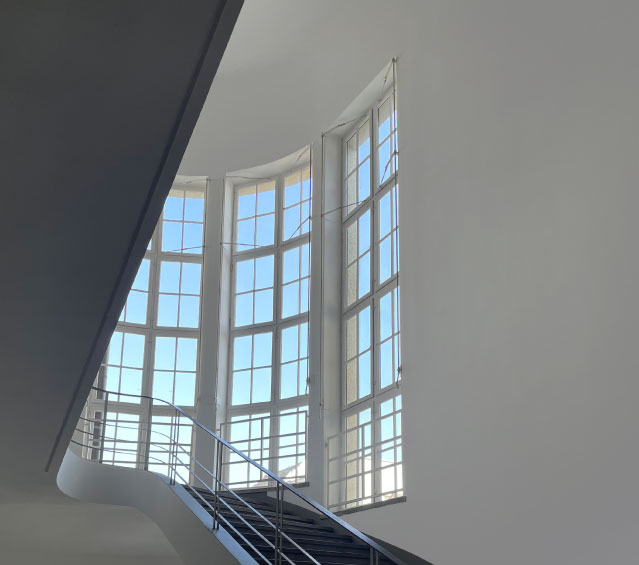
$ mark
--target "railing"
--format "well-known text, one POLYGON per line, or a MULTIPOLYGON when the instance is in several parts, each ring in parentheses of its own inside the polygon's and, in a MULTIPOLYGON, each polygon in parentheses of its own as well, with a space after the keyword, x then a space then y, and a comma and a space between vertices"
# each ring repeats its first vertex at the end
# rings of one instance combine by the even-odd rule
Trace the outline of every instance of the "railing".
POLYGON ((326 446, 326 489, 329 509, 339 511, 384 501, 403 496, 401 413, 401 408, 396 408, 379 415, 374 419, 348 428, 344 431, 329 437, 326 446))
POLYGON ((378 563, 381 556, 398 565, 405 564, 381 546, 284 481, 274 473, 247 456, 178 407, 164 401, 145 396, 116 393, 93 387, 102 403, 101 410, 92 409, 81 418, 72 443, 82 449, 84 457, 100 462, 106 459, 116 461, 119 456, 130 466, 140 466, 151 471, 156 465, 166 469, 169 482, 195 486, 213 496, 209 499, 196 490, 190 490, 212 514, 214 531, 221 526, 233 533, 251 549, 259 561, 280 565, 284 562, 295 564, 287 552, 292 550, 302 554, 304 559, 319 565, 311 550, 304 549, 285 532, 284 499, 286 493, 297 504, 308 508, 331 521, 333 526, 345 531, 369 547, 370 563, 378 563), (249 500, 225 481, 222 470, 224 461, 229 461, 230 455, 239 458, 255 469, 260 479, 275 485, 276 516, 271 520, 252 506, 249 500), (202 433, 212 441, 212 451, 209 465, 196 459, 185 446, 184 429, 190 429, 202 433), (109 408, 109 399, 128 397, 140 405, 142 417, 119 419, 109 408), (269 550, 261 551, 245 537, 227 516, 252 532, 269 550), (229 500, 234 501, 250 512, 253 520, 249 521, 236 510, 229 500), (271 535, 265 535, 254 525, 255 519, 264 524, 271 535), (159 422, 153 408, 161 409, 163 421, 159 422), (273 551, 271 556, 264 555, 273 551))
MULTIPOLYGON (((221 437, 262 466, 274 472, 289 484, 298 484, 306 482, 306 454, 308 414, 307 410, 293 410, 282 414, 235 418, 221 425, 220 433, 221 437)), ((275 485, 269 477, 255 477, 256 469, 235 454, 230 454, 228 459, 222 461, 222 475, 229 486, 236 489, 242 488, 271 487, 275 485)))

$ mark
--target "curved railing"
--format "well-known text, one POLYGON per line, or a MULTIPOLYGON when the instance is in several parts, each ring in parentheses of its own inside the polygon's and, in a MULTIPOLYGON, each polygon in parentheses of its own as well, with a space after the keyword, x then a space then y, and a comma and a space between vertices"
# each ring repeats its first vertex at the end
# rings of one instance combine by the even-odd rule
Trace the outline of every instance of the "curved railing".
POLYGON ((320 564, 310 551, 302 547, 284 531, 284 495, 287 493, 369 547, 370 563, 377 563, 382 557, 398 565, 406 564, 380 545, 298 490, 284 481, 274 473, 246 455, 177 406, 165 401, 147 396, 116 393, 94 387, 98 401, 103 401, 100 411, 96 411, 95 418, 82 416, 71 443, 82 448, 86 457, 102 464, 105 454, 111 454, 114 460, 118 453, 129 460, 129 466, 142 467, 147 471, 154 466, 162 466, 167 469, 170 483, 175 484, 178 480, 187 486, 196 482, 199 489, 213 496, 211 501, 194 488, 190 490, 211 513, 213 518, 213 530, 222 525, 233 532, 248 545, 258 558, 267 563, 295 563, 285 552, 292 547, 313 563, 320 564), (230 487, 223 477, 223 462, 231 454, 259 471, 260 479, 275 485, 276 495, 275 519, 270 519, 257 509, 239 492, 230 487), (200 430, 213 441, 212 470, 197 459, 180 442, 180 434, 184 425, 183 418, 195 429, 200 430), (114 420, 109 422, 109 400, 119 402, 121 397, 134 398, 139 408, 138 420, 124 421, 114 420), (257 536, 273 553, 273 557, 268 557, 244 536, 234 524, 221 512, 222 508, 257 536), (233 498, 273 531, 272 539, 265 535, 226 501, 233 498), (159 422, 160 426, 169 426, 169 435, 153 429, 154 417, 158 418, 158 412, 171 423, 159 422), (118 430, 135 431, 138 435, 138 439, 118 439, 118 430), (107 427, 116 433, 112 436, 107 435, 107 427), (144 432, 145 440, 139 440, 140 431, 144 432), (135 445, 135 450, 120 446, 135 445), (154 441, 154 437, 159 437, 161 441, 154 441))

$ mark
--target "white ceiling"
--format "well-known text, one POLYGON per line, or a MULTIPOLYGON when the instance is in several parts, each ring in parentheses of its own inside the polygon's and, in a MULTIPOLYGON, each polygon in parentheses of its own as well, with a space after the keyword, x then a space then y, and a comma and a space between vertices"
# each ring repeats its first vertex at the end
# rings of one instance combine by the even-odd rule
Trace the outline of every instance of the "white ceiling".
POLYGON ((296 152, 316 139, 333 124, 342 112, 394 56, 400 56, 409 36, 419 32, 427 3, 419 0, 323 0, 246 0, 216 77, 191 139, 180 168, 182 174, 221 178, 227 173, 268 163, 296 152))

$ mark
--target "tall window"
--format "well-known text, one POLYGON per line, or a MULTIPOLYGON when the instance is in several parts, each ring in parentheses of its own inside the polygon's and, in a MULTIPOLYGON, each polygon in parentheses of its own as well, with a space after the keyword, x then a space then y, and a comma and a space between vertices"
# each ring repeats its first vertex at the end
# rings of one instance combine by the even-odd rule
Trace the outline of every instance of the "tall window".
MULTIPOLYGON (((200 320, 205 210, 205 188, 185 188, 174 186, 166 201, 160 221, 150 242, 109 345, 96 385, 113 393, 108 396, 104 442, 103 461, 126 466, 140 466, 142 458, 139 450, 150 431, 138 423, 146 420, 146 407, 135 395, 148 395, 179 406, 194 416, 199 366, 200 320)), ((175 425, 173 412, 166 404, 154 403, 150 438, 155 446, 148 469, 167 474, 168 453, 161 445, 169 441, 175 425)), ((97 393, 89 399, 87 407, 91 419, 104 410, 105 397, 97 393)), ((187 453, 191 451, 191 426, 181 421, 179 439, 187 453)))
POLYGON ((343 283, 343 431, 340 435, 342 458, 339 507, 347 507, 373 503, 402 495, 401 404, 400 376, 401 362, 399 303, 398 202, 397 130, 394 97, 391 91, 344 139, 343 283))
MULTIPOLYGON (((308 164, 267 181, 234 187, 233 291, 230 377, 227 421, 222 428, 228 439, 262 464, 292 482, 304 481, 308 390, 308 322, 310 278, 311 173, 308 164)), ((251 486, 260 484, 260 477, 240 460, 232 458, 227 462, 229 483, 236 486, 251 486)))

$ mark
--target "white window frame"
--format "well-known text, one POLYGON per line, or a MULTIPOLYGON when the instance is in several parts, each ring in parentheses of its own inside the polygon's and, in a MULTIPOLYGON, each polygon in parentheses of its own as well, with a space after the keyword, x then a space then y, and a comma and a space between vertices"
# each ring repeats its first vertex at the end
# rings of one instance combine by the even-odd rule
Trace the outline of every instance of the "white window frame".
MULTIPOLYGON (((257 179, 253 182, 237 184, 232 189, 233 197, 231 277, 231 304, 230 319, 229 360, 227 376, 228 382, 226 401, 226 428, 231 423, 233 418, 243 417, 248 418, 257 414, 270 414, 270 436, 276 438, 279 433, 279 417, 282 412, 308 406, 309 398, 310 344, 307 345, 307 386, 304 394, 281 399, 281 331, 287 328, 310 322, 310 300, 305 312, 284 318, 282 316, 283 269, 284 265, 283 256, 286 251, 308 244, 309 262, 309 298, 311 291, 310 257, 312 224, 306 233, 300 233, 286 240, 283 239, 285 178, 295 172, 310 168, 310 162, 302 161, 291 168, 269 178, 257 179), (270 331, 272 335, 271 374, 271 396, 269 401, 236 405, 232 404, 233 386, 233 369, 234 341, 236 337, 251 335, 270 331), (273 286, 273 313, 271 321, 251 324, 235 327, 236 274, 239 261, 272 255, 274 263, 273 286), (275 181, 275 209, 273 245, 251 248, 240 246, 235 243, 238 218, 239 203, 238 192, 244 188, 275 181)), ((279 447, 276 439, 271 442, 269 449, 271 464, 276 466, 279 447)), ((312 183, 312 170, 309 179, 312 183)), ((308 220, 302 220, 301 225, 308 220)))
MULTIPOLYGON (((182 251, 162 251, 161 247, 164 216, 164 209, 145 252, 144 259, 149 260, 149 279, 147 300, 146 323, 138 324, 119 320, 114 331, 143 335, 145 340, 141 392, 142 396, 152 396, 155 365, 156 337, 191 338, 197 339, 197 348, 193 405, 180 406, 188 415, 195 417, 197 401, 200 386, 202 335, 202 307, 204 288, 204 250, 206 243, 206 210, 207 188, 189 187, 176 184, 172 189, 194 193, 202 193, 203 200, 202 241, 202 251, 197 253, 182 251), (157 318, 160 290, 160 271, 162 261, 199 264, 201 270, 198 327, 194 328, 163 326, 157 325, 157 318)), ((139 416, 138 446, 143 446, 146 440, 147 429, 142 423, 148 415, 148 406, 146 402, 133 403, 125 401, 123 396, 117 399, 117 394, 110 394, 106 412, 139 416)), ((103 411, 104 405, 103 395, 93 392, 87 402, 86 412, 92 418, 103 411)), ((174 410, 168 405, 154 402, 152 416, 175 417, 174 410)), ((106 388, 105 373, 109 351, 106 355, 95 383, 100 388, 106 388)), ((141 469, 144 464, 144 454, 138 448, 136 466, 141 469)), ((190 453, 194 453, 195 433, 191 432, 190 453)), ((181 426, 186 424, 181 420, 181 426)))
MULTIPOLYGON (((382 389, 379 358, 379 345, 380 325, 378 321, 379 311, 379 300, 388 293, 399 287, 399 254, 398 249, 399 225, 397 225, 397 236, 392 235, 391 224, 391 244, 394 248, 391 253, 391 277, 379 283, 379 227, 378 214, 380 200, 398 185, 398 150, 395 144, 397 127, 396 120, 397 112, 395 95, 391 87, 379 100, 342 138, 342 200, 343 204, 342 223, 342 353, 341 357, 342 383, 342 421, 341 425, 342 433, 346 435, 348 418, 367 409, 371 409, 371 444, 376 445, 380 436, 379 423, 380 406, 384 402, 401 394, 401 327, 399 328, 400 364, 396 369, 398 374, 397 379, 382 389), (352 402, 347 403, 347 337, 346 326, 348 319, 370 306, 371 320, 371 374, 370 393, 352 402), (347 306, 347 282, 348 250, 347 229, 365 212, 370 211, 370 291, 347 306), (347 142, 368 120, 370 124, 370 172, 371 186, 370 195, 351 209, 347 202, 348 156, 347 142), (392 104, 391 122, 389 136, 391 140, 391 163, 394 162, 394 169, 385 181, 380 184, 379 141, 379 127, 378 118, 379 110, 390 97, 392 104), (398 269, 393 273, 392 262, 393 252, 397 261, 398 269)), ((372 474, 373 482, 371 502, 378 502, 375 489, 376 459, 372 474)), ((358 230, 357 245, 359 254, 359 243, 360 235, 358 230)), ((358 501, 348 507, 364 504, 358 501)), ((403 476, 401 482, 403 495, 403 476)))

